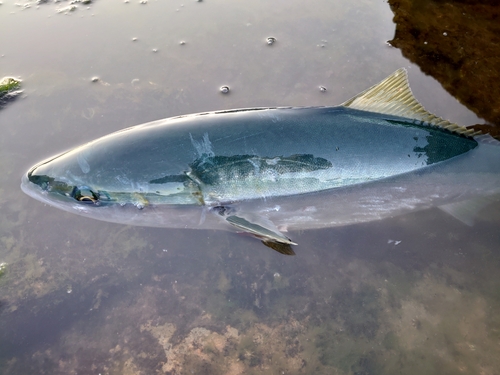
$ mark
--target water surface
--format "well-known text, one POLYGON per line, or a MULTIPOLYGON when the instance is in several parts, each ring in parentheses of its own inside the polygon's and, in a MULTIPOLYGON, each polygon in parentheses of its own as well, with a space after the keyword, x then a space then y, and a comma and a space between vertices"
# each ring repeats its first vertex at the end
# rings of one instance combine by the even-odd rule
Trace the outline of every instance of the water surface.
POLYGON ((138 228, 99 222, 71 215, 41 204, 24 195, 19 188, 21 175, 34 163, 102 135, 140 123, 181 114, 232 108, 286 105, 299 106, 339 104, 403 66, 408 69, 414 94, 432 112, 463 125, 482 122, 433 80, 386 43, 394 36, 393 14, 387 3, 367 1, 273 1, 235 2, 220 0, 198 2, 154 1, 109 2, 97 1, 68 12, 57 12, 69 2, 34 4, 27 8, 5 0, 0 7, 0 44, 0 75, 23 78, 24 95, 0 110, 0 261, 9 264, 0 279, 0 372, 7 374, 284 374, 419 374, 496 373, 500 356, 499 276, 500 212, 498 204, 483 211, 475 226, 469 228, 437 209, 368 224, 290 234, 299 244, 296 257, 285 257, 260 245, 258 241, 227 232, 138 228), (225 84, 231 89, 227 95, 218 90, 225 84), (267 37, 277 38, 268 46, 267 37))

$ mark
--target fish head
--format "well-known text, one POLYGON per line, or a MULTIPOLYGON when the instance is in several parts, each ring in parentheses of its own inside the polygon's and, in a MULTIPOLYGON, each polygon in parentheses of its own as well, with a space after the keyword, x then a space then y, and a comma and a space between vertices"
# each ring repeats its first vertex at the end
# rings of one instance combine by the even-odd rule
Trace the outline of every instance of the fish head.
POLYGON ((74 151, 70 151, 51 158, 41 162, 31 167, 22 179, 21 187, 24 192, 30 196, 38 200, 53 206, 67 210, 70 207, 80 207, 100 206, 104 203, 111 202, 111 197, 107 194, 104 185, 101 189, 89 186, 89 181, 85 175, 88 170, 80 166, 82 159, 80 155, 74 151))
MULTIPOLYGON (((148 142, 133 141, 132 133, 126 138, 116 134, 110 139, 102 138, 43 161, 33 166, 22 178, 21 188, 28 195, 42 202, 63 210, 97 219, 114 222, 129 222, 118 213, 138 215, 137 211, 153 211, 159 207, 200 206, 203 202, 198 186, 179 165, 183 164, 166 152, 156 152, 148 142)), ((143 225, 152 225, 148 222, 143 225)))

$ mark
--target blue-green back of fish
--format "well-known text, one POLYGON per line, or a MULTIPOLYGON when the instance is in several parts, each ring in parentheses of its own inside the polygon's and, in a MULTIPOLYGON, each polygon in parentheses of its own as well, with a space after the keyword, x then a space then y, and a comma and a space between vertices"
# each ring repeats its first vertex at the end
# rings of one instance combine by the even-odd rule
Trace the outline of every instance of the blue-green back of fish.
POLYGON ((194 115, 164 120, 112 134, 68 154, 78 153, 78 163, 68 164, 64 156, 50 164, 50 168, 61 168, 46 174, 75 177, 81 175, 86 184, 98 189, 105 187, 113 192, 141 191, 146 194, 161 196, 190 183, 198 185, 201 192, 200 203, 211 204, 264 197, 300 194, 367 182, 416 170, 463 154, 477 146, 475 140, 427 124, 395 116, 374 113, 343 107, 313 107, 309 108, 281 108, 223 112, 204 115, 194 115))

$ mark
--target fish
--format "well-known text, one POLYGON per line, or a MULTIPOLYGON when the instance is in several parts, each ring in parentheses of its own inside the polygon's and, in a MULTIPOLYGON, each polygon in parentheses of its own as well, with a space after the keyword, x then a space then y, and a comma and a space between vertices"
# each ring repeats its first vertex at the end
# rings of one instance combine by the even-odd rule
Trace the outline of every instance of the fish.
POLYGON ((291 231, 334 227, 380 220, 437 206, 470 226, 477 211, 499 196, 500 188, 500 143, 488 135, 443 119, 426 111, 410 90, 406 69, 401 68, 379 83, 337 106, 311 107, 278 107, 225 110, 172 117, 135 126, 99 138, 36 164, 22 176, 21 188, 28 195, 53 207, 90 218, 129 225, 185 229, 226 229, 251 235, 270 248, 287 255, 293 255, 296 242, 288 236, 291 231))

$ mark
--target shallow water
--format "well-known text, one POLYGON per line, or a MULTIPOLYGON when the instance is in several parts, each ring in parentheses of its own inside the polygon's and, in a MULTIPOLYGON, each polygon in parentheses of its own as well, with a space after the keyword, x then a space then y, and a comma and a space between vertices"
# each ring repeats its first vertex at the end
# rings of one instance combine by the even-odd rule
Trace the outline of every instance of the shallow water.
POLYGON ((394 36, 393 14, 386 3, 317 0, 306 6, 300 1, 254 1, 250 3, 209 0, 201 2, 150 1, 146 4, 97 1, 67 13, 57 11, 70 3, 47 3, 26 8, 5 0, 0 7, 0 24, 9 33, 0 33, 0 76, 22 77, 25 94, 0 110, 0 263, 7 262, 6 272, 0 276, 0 372, 7 374, 211 374, 417 374, 494 373, 500 366, 499 231, 500 205, 488 207, 470 228, 436 209, 363 225, 292 233, 299 244, 296 257, 285 257, 260 245, 256 240, 222 231, 175 230, 131 227, 99 222, 67 214, 34 201, 19 190, 20 178, 27 168, 42 159, 115 130, 164 117, 210 110, 273 105, 332 105, 340 103, 403 66, 408 69, 413 92, 429 111, 463 125, 482 122, 386 42, 394 36), (231 89, 227 95, 218 90, 225 84, 231 89), (277 38, 268 46, 267 37, 277 38))

